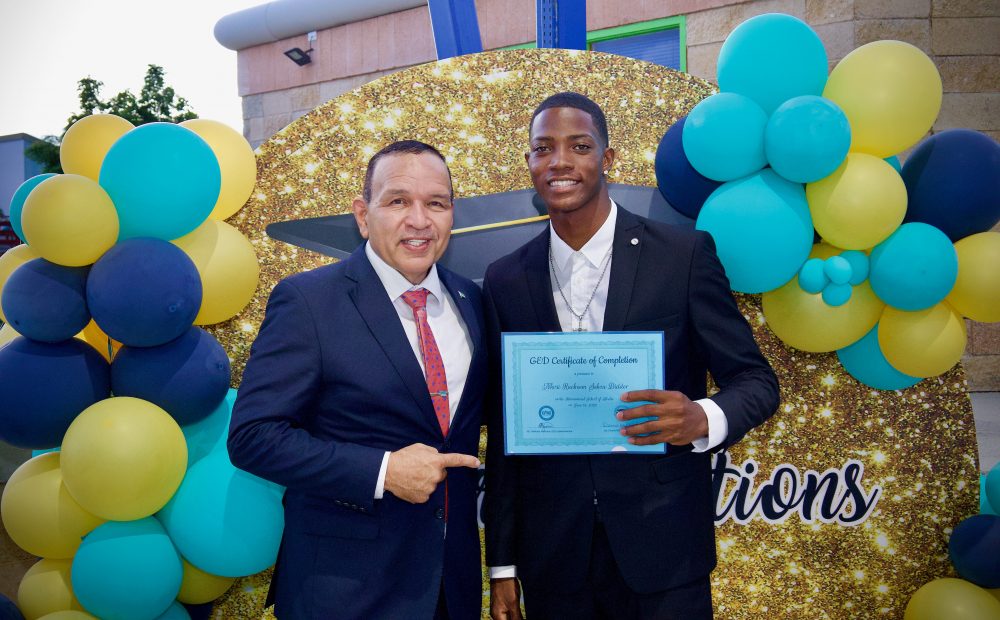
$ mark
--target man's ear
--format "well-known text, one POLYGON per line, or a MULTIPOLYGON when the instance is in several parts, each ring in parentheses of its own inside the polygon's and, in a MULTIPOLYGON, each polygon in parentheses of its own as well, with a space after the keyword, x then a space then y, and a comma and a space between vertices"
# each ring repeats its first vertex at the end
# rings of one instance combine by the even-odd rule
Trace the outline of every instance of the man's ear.
POLYGON ((358 196, 353 200, 352 205, 353 211, 360 234, 365 239, 369 239, 368 227, 366 219, 368 209, 368 205, 361 196, 358 196))
POLYGON ((604 152, 602 159, 602 169, 605 174, 609 173, 613 167, 615 158, 615 152, 613 148, 607 147, 604 152))
POLYGON ((530 163, 530 151, 526 151, 524 154, 524 157, 526 164, 530 163))

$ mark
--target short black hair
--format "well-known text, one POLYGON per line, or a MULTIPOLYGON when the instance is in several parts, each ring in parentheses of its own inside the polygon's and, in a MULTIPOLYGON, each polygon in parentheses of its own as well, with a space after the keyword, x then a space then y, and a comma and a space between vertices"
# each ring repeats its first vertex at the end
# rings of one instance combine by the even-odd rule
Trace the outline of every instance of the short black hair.
POLYGON ((444 163, 448 173, 450 194, 453 200, 454 193, 451 176, 445 157, 433 146, 417 140, 400 140, 392 143, 382 148, 369 159, 364 179, 363 190, 363 200, 370 203, 372 191, 372 178, 377 162, 385 156, 399 154, 409 154, 418 155, 424 153, 433 153, 444 163))
POLYGON ((589 114, 600 137, 603 141, 605 149, 609 146, 609 136, 606 119, 603 111, 598 104, 586 96, 575 92, 567 91, 551 95, 539 104, 534 111, 529 128, 529 133, 536 117, 543 111, 550 108, 565 107, 578 109, 589 114))

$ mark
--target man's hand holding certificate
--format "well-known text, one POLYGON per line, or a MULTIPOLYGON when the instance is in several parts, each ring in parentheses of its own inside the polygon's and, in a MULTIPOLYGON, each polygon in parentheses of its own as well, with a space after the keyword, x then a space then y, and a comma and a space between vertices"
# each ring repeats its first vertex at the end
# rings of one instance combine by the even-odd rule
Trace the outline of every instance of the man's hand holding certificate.
POLYGON ((629 443, 635 445, 647 445, 665 443, 676 445, 685 445, 708 435, 708 419, 702 407, 680 392, 648 389, 628 392, 621 397, 623 401, 629 403, 638 401, 644 404, 617 412, 617 418, 629 424, 621 429, 621 434, 628 437, 629 443), (650 418, 654 419, 638 423, 633 421, 650 418))

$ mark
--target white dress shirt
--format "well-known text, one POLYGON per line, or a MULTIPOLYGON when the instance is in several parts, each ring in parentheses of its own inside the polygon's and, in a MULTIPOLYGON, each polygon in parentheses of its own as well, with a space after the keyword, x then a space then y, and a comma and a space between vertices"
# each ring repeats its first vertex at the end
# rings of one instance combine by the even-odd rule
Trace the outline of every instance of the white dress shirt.
MULTIPOLYGON (((370 243, 366 243, 365 252, 382 284, 398 315, 407 338, 422 371, 424 371, 424 362, 420 348, 416 322, 412 309, 401 297, 406 291, 424 288, 429 291, 426 304, 427 320, 444 363, 448 392, 450 419, 453 419, 463 393, 472 356, 472 346, 467 327, 454 301, 439 279, 436 265, 432 266, 424 280, 420 284, 413 285, 401 274, 377 255, 370 243)), ((385 452, 375 490, 375 499, 382 499, 384 492, 384 483, 390 452, 385 452)))
MULTIPOLYGON (((550 244, 552 261, 549 271, 551 287, 558 318, 563 331, 572 331, 580 327, 587 331, 602 331, 608 293, 613 244, 618 206, 613 201, 608 217, 595 234, 577 252, 558 236, 550 224, 550 244), (567 299, 577 315, 583 314, 582 321, 566 306, 567 299)), ((728 434, 728 423, 722 410, 713 400, 705 398, 695 401, 705 412, 708 423, 708 435, 692 442, 693 452, 704 452, 722 443, 728 434)), ((516 568, 512 566, 490 567, 490 578, 516 577, 516 568)))

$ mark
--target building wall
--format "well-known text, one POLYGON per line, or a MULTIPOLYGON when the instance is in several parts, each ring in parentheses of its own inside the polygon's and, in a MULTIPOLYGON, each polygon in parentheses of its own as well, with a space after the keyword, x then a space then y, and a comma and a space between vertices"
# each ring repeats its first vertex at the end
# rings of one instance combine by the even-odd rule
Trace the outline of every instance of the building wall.
MULTIPOLYGON (((912 43, 930 56, 941 73, 944 90, 942 109, 932 131, 961 127, 981 131, 1000 141, 1000 0, 752 0, 744 3, 730 0, 588 0, 587 5, 588 31, 685 14, 687 69, 693 75, 715 81, 718 52, 727 35, 744 20, 763 13, 782 12, 797 16, 811 25, 825 44, 831 67, 855 48, 875 40, 894 39, 912 43)), ((239 91, 243 97, 244 135, 255 146, 318 105, 384 74, 436 59, 427 7, 420 7, 318 32, 312 64, 298 68, 283 56, 283 50, 306 44, 304 35, 239 51, 239 91)), ((480 29, 485 50, 529 42, 535 40, 535 0, 476 0, 480 29)), ((970 323, 965 365, 972 391, 1000 391, 1000 324, 970 323)))
POLYGON ((9 215, 9 204, 14 193, 24 180, 40 173, 41 166, 24 155, 24 149, 38 139, 26 134, 15 134, 0 137, 0 211, 5 216, 9 215))

